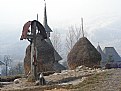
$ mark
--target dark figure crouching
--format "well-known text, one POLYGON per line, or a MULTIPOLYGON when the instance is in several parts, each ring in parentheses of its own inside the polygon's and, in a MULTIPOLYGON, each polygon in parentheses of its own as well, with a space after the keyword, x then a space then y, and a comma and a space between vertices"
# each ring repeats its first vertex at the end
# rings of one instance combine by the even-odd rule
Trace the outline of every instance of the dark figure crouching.
POLYGON ((46 85, 46 82, 44 78, 43 74, 42 72, 39 76, 39 84, 42 85, 46 85))

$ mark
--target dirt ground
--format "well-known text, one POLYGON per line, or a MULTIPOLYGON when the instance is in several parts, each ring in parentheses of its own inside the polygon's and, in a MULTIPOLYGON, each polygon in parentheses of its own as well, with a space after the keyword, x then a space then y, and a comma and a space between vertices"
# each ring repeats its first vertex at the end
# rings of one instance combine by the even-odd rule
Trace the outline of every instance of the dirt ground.
POLYGON ((1 89, 0 87, 1 91, 76 91, 72 89, 70 90, 71 89, 66 89, 65 86, 76 85, 82 82, 87 78, 89 78, 87 77, 97 73, 105 72, 107 70, 97 69, 91 69, 87 67, 79 66, 81 67, 76 68, 78 69, 72 70, 64 70, 60 73, 55 73, 51 75, 47 76, 45 76, 45 78, 47 85, 43 86, 35 86, 35 82, 33 83, 29 82, 28 83, 26 78, 19 78, 19 82, 20 83, 16 84, 14 82, 8 85, 4 85, 1 89))
POLYGON ((102 79, 104 80, 99 80, 98 85, 99 86, 95 86, 92 90, 93 91, 121 91, 121 68, 117 69, 110 69, 108 72, 106 77, 104 78, 102 79))

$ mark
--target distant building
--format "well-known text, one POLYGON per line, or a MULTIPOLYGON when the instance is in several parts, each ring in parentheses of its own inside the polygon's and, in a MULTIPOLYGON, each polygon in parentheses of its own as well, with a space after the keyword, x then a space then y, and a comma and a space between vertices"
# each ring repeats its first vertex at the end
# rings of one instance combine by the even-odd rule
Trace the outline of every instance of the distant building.
POLYGON ((102 58, 101 63, 101 67, 103 67, 107 64, 110 64, 111 68, 120 68, 121 66, 121 58, 117 52, 114 47, 105 47, 103 51, 102 51, 100 46, 98 45, 97 49, 99 53, 100 53, 102 58))
POLYGON ((100 46, 100 45, 97 46, 97 50, 101 55, 101 63, 100 64, 102 68, 105 64, 106 62, 106 56, 102 50, 100 46))
POLYGON ((6 65, 1 61, 0 61, 0 65, 6 65))

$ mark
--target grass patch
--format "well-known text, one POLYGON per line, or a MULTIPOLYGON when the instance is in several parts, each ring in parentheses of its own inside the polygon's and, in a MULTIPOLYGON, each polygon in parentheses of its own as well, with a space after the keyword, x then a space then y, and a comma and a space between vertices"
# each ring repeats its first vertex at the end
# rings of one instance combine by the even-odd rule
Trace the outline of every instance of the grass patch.
POLYGON ((77 91, 79 90, 80 91, 90 91, 95 89, 95 86, 99 86, 101 84, 106 80, 104 79, 108 77, 112 74, 110 73, 104 72, 102 73, 95 74, 91 76, 90 76, 85 80, 81 83, 77 85, 73 86, 74 85, 67 86, 66 89, 77 89, 77 91))

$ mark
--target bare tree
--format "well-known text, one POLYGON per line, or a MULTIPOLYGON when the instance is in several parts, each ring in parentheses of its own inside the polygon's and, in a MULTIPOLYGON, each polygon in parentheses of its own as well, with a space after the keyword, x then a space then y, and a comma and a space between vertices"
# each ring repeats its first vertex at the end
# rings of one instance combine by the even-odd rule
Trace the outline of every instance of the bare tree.
POLYGON ((82 36, 81 30, 82 32, 81 28, 73 27, 73 31, 75 40, 76 43, 82 36))
POLYGON ((6 77, 8 74, 8 70, 9 66, 12 61, 9 55, 5 55, 4 57, 5 69, 5 73, 6 77))
POLYGON ((51 38, 51 40, 54 47, 56 51, 60 53, 61 51, 61 47, 62 49, 61 45, 62 47, 61 42, 61 37, 60 33, 56 30, 52 33, 51 38))
POLYGON ((81 28, 82 27, 78 28, 75 26, 76 27, 72 26, 71 27, 70 26, 66 35, 66 45, 67 53, 72 49, 74 45, 79 39, 79 37, 80 39, 82 35, 81 32, 81 28))
POLYGON ((23 63, 21 62, 19 62, 16 66, 17 72, 18 74, 22 74, 24 69, 23 67, 23 63))

